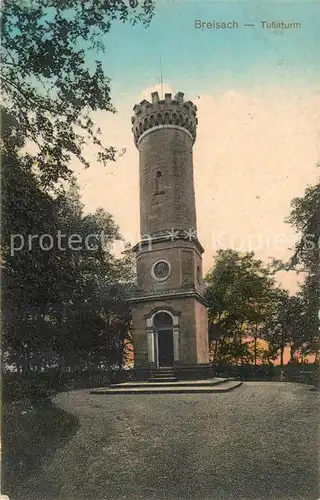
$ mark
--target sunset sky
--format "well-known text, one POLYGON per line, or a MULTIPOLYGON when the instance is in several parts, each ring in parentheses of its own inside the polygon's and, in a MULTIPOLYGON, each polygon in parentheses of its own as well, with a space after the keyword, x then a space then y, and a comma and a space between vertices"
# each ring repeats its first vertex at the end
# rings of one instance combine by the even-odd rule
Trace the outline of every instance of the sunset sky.
MULTIPOLYGON (((88 169, 77 168, 83 200, 87 211, 102 207, 112 213, 126 240, 136 244, 139 238, 139 196, 138 153, 133 142, 130 120, 134 104, 145 98, 150 99, 151 91, 160 90, 160 55, 162 60, 164 92, 182 92, 197 105, 199 125, 194 150, 194 167, 199 241, 204 245, 204 273, 213 265, 213 256, 217 249, 231 247, 241 250, 255 250, 257 255, 267 262, 269 257, 288 258, 295 234, 284 221, 290 210, 290 199, 303 194, 306 186, 315 182, 320 171, 314 167, 319 160, 319 52, 319 3, 307 1, 291 2, 251 1, 235 2, 227 0, 218 2, 157 1, 155 16, 149 28, 115 23, 105 39, 106 51, 102 56, 105 71, 111 78, 112 99, 118 114, 97 113, 93 116, 102 130, 105 144, 127 149, 126 154, 105 168, 96 163, 90 149, 86 152, 93 165, 88 169), (236 21, 240 28, 231 30, 195 29, 195 20, 210 21, 236 21), (300 28, 282 30, 261 28, 261 21, 282 21, 302 24, 300 28), (254 23, 254 27, 243 26, 254 23)), ((294 292, 296 277, 285 273, 281 275, 282 283, 294 292)))

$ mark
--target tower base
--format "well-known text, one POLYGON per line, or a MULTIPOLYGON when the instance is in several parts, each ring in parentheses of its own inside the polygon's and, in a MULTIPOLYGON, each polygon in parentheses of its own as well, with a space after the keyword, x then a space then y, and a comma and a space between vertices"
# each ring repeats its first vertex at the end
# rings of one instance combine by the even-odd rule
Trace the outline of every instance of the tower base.
POLYGON ((183 297, 163 298, 139 301, 133 308, 133 321, 134 371, 139 379, 149 377, 155 371, 163 369, 171 369, 178 378, 205 378, 213 375, 209 361, 207 326, 207 310, 205 304, 200 301, 201 297, 195 294, 186 295, 183 297))

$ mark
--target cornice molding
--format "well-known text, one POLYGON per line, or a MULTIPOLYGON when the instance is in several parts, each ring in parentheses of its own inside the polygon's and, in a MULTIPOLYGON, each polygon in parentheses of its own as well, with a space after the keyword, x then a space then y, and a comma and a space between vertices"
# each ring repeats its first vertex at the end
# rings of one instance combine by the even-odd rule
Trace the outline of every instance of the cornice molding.
POLYGON ((178 289, 170 290, 163 291, 142 292, 138 295, 135 295, 127 300, 132 303, 148 302, 158 300, 176 299, 185 298, 195 298, 205 306, 208 307, 208 304, 203 295, 196 290, 195 289, 191 290, 186 290, 178 289))

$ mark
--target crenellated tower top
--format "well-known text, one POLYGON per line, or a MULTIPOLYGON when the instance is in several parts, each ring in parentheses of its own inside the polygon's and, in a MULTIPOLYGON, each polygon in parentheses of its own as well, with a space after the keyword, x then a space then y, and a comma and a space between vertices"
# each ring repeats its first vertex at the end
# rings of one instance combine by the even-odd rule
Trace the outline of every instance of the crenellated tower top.
POLYGON ((134 115, 131 119, 135 143, 137 148, 141 139, 157 128, 169 127, 176 128, 183 130, 188 134, 193 144, 196 138, 196 128, 198 121, 196 115, 197 107, 190 101, 183 101, 184 93, 178 92, 172 100, 172 94, 166 93, 164 99, 160 100, 158 92, 151 93, 151 102, 144 100, 134 106, 134 115))

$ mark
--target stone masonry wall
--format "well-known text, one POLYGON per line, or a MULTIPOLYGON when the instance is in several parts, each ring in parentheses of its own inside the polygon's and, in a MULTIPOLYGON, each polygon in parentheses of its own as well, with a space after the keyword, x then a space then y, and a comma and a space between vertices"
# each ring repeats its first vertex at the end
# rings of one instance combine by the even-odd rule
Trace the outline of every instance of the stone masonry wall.
POLYGON ((155 129, 143 138, 139 144, 140 184, 140 223, 141 235, 152 234, 161 231, 175 229, 196 230, 196 218, 192 150, 192 139, 182 130, 172 129, 164 127, 155 129))
POLYGON ((165 310, 169 308, 179 314, 180 330, 180 363, 183 365, 189 365, 208 362, 207 350, 206 315, 206 308, 194 298, 175 298, 163 300, 158 300, 137 304, 133 308, 133 330, 135 366, 148 366, 148 347, 146 331, 146 316, 156 309, 160 308, 165 310))
POLYGON ((182 240, 172 242, 152 244, 152 250, 146 250, 138 254, 137 259, 137 279, 139 287, 146 291, 155 290, 159 290, 177 288, 185 284, 193 283, 197 286, 196 269, 198 265, 201 266, 201 258, 200 254, 196 249, 194 243, 182 240), (171 264, 171 274, 168 279, 162 282, 158 282, 153 279, 151 274, 151 270, 154 263, 162 258, 171 264))
POLYGON ((199 302, 195 300, 195 311, 196 329, 196 333, 197 357, 198 363, 209 363, 209 353, 208 330, 208 325, 207 310, 205 306, 199 302))

